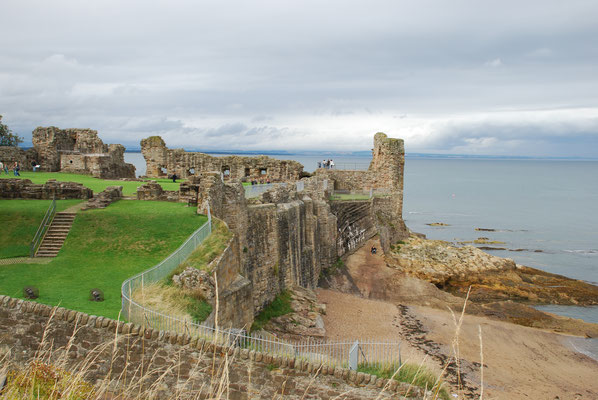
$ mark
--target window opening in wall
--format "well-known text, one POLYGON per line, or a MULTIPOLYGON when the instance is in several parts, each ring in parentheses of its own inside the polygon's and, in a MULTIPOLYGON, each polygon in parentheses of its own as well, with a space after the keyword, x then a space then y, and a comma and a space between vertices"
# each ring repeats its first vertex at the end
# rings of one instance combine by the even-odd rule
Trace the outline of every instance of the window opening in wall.
POLYGON ((266 175, 267 173, 267 169, 265 168, 260 168, 260 175, 266 175))
POLYGON ((226 166, 223 166, 222 168, 222 172, 225 177, 231 176, 230 175, 230 167, 226 166))
POLYGON ((189 169, 188 172, 189 174, 194 175, 195 173, 195 168, 193 167, 189 169))
POLYGON ((245 168, 245 177, 250 177, 251 175, 251 173, 250 168, 245 168))
POLYGON ((74 162, 71 160, 68 162, 71 164, 74 162))
POLYGON ((167 169, 164 167, 160 167, 160 171, 162 175, 167 175, 167 169))

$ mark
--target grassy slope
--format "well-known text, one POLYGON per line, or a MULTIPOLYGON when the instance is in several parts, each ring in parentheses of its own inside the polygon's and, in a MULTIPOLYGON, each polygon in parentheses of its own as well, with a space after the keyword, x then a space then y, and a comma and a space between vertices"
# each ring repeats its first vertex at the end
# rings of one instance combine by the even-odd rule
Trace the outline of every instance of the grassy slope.
POLYGON ((226 226, 224 223, 216 219, 213 219, 212 232, 210 236, 190 254, 186 261, 185 261, 170 275, 178 274, 188 267, 193 267, 200 270, 205 270, 210 273, 213 271, 207 270, 208 264, 218 257, 226 248, 229 241, 233 234, 226 226))
POLYGON ((179 203, 132 201, 121 200, 105 209, 87 211, 78 214, 72 229, 58 257, 48 264, 21 264, 0 266, 0 293, 16 297, 22 297, 22 288, 27 285, 37 286, 41 292, 38 301, 46 304, 62 306, 92 314, 116 318, 121 307, 120 286, 125 279, 154 265, 176 249, 189 235, 206 221, 206 217, 196 215, 195 210, 179 203), (105 292, 105 302, 96 303, 88 300, 89 292, 93 288, 99 288, 105 292))
MULTIPOLYGON (((87 175, 59 172, 38 172, 24 171, 20 173, 22 178, 30 179, 33 183, 42 184, 51 179, 55 179, 59 181, 78 182, 93 190, 94 193, 99 193, 109 186, 123 186, 123 194, 128 195, 135 194, 138 187, 145 182, 131 181, 109 180, 104 180, 87 175)), ((181 181, 174 183, 170 180, 166 179, 154 179, 166 190, 178 190, 181 181)), ((2 172, 0 178, 15 178, 13 174, 6 175, 2 172)))
MULTIPOLYGON (((29 246, 52 200, 0 200, 0 258, 23 257, 29 257, 29 246)), ((57 212, 61 211, 82 201, 80 200, 57 200, 57 212)))

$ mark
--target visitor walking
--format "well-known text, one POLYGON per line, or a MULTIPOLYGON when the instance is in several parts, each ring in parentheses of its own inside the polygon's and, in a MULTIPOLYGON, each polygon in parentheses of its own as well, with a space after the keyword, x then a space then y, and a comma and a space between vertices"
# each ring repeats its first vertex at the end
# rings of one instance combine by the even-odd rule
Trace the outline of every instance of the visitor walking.
POLYGON ((172 178, 173 183, 176 183, 176 179, 178 178, 176 174, 177 173, 173 173, 172 178))
POLYGON ((9 175, 9 170, 8 163, 4 163, 3 168, 5 174, 8 175, 9 175))
POLYGON ((332 160, 330 160, 330 169, 333 169, 335 164, 334 165, 334 161, 332 160))
POLYGON ((0 163, 0 174, 3 169, 4 171, 4 164, 1 160, 0 163))
POLYGON ((15 162, 13 168, 14 177, 15 176, 20 176, 20 167, 18 163, 19 162, 15 162))
POLYGON ((33 172, 37 172, 36 171, 39 166, 38 166, 36 161, 34 159, 31 163, 32 169, 33 172))

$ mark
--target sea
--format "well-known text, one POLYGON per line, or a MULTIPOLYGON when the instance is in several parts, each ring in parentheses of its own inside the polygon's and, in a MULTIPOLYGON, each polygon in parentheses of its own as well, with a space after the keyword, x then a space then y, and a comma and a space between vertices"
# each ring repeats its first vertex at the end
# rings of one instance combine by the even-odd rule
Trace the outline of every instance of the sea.
MULTIPOLYGON (((530 159, 512 159, 418 156, 406 156, 404 177, 404 204, 403 213, 406 224, 413 231, 425 234, 428 238, 444 240, 451 242, 472 241, 480 237, 505 243, 496 246, 507 250, 492 250, 491 254, 512 259, 517 263, 598 285, 598 160, 530 159), (429 226, 434 223, 442 223, 448 226, 429 226)), ((325 153, 305 155, 299 154, 269 155, 275 158, 296 160, 304 165, 306 171, 313 171, 323 159, 333 159, 337 166, 349 169, 366 169, 372 157, 325 153)), ((548 306, 536 307, 542 310, 591 322, 598 323, 598 307, 548 306)), ((577 350, 598 359, 598 339, 579 339, 570 342, 577 350)), ((145 174, 145 163, 140 153, 125 153, 125 160, 136 165, 138 175, 145 174)))

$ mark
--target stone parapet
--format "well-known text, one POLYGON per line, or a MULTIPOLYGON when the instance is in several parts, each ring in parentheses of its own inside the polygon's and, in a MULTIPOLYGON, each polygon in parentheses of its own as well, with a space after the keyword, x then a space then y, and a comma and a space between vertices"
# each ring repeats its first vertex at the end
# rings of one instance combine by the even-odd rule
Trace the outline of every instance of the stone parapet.
POLYGON ((0 335, 2 342, 0 357, 8 356, 8 361, 24 366, 43 350, 52 349, 48 361, 62 360, 67 368, 85 368, 84 378, 90 382, 110 382, 114 392, 122 393, 121 384, 134 385, 133 379, 138 380, 140 370, 147 371, 144 377, 146 384, 140 389, 147 389, 157 382, 161 383, 154 390, 157 398, 170 398, 176 393, 185 393, 193 397, 203 388, 202 397, 214 397, 223 376, 228 383, 225 389, 230 398, 241 399, 283 397, 294 400, 305 398, 318 399, 342 398, 347 400, 370 399, 397 399, 409 393, 409 399, 422 399, 425 393, 419 388, 366 374, 339 368, 237 347, 217 344, 212 341, 166 331, 158 331, 147 327, 87 314, 59 307, 55 308, 45 305, 0 295, 0 335), (209 392, 212 385, 215 392, 209 392), (165 373, 170 370, 177 373, 165 373))

